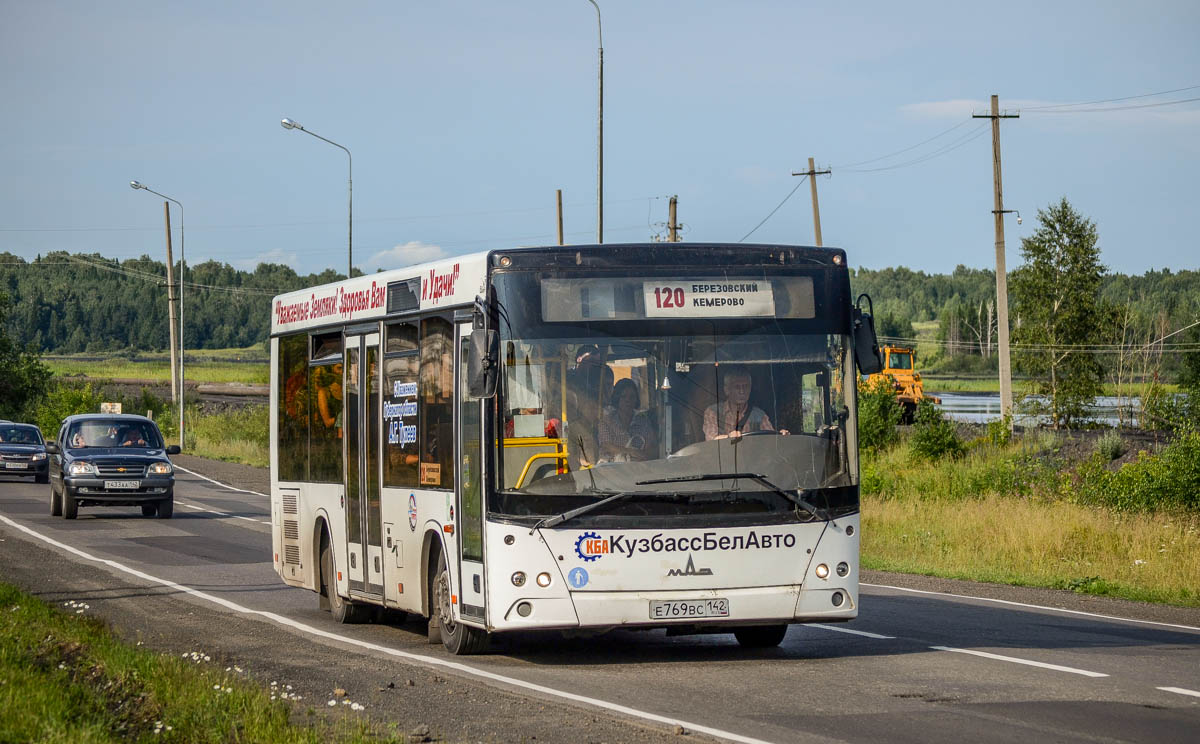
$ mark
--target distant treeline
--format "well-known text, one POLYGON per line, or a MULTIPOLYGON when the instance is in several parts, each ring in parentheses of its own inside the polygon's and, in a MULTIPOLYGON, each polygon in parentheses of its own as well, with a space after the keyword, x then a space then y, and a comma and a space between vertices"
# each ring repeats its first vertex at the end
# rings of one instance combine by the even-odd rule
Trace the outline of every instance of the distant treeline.
MULTIPOLYGON (((852 270, 851 283, 855 294, 866 292, 872 297, 880 335, 912 339, 914 322, 938 321, 937 351, 925 360, 944 368, 955 357, 991 357, 990 364, 950 364, 946 371, 980 371, 993 365, 996 345, 995 271, 958 266, 951 274, 931 274, 902 267, 877 270, 863 269, 852 270)), ((1145 344, 1200 320, 1200 271, 1163 269, 1139 275, 1107 274, 1102 278, 1100 293, 1105 312, 1095 322, 1104 329, 1106 344, 1132 346, 1145 344)), ((1167 339, 1167 343, 1196 343, 1200 338, 1200 326, 1167 339)), ((1169 352, 1162 355, 1162 370, 1169 375, 1177 369, 1181 354, 1169 352)), ((1115 354, 1103 350, 1098 357, 1107 367, 1115 354)), ((1010 313, 1010 324, 1015 328, 1021 321, 1019 314, 1010 313)))
MULTIPOLYGON (((162 350, 168 347, 166 275, 165 264, 147 257, 118 261, 97 256, 56 252, 31 260, 0 252, 0 290, 11 298, 7 330, 14 342, 48 353, 73 353, 162 350)), ((878 270, 856 269, 850 277, 855 293, 868 292, 873 299, 880 332, 886 336, 913 337, 911 323, 931 320, 939 322, 940 356, 987 355, 989 335, 994 349, 994 271, 960 266, 950 274, 931 274, 902 267, 878 270)), ((250 273, 213 260, 188 267, 185 295, 185 342, 188 349, 247 347, 262 342, 269 333, 271 295, 345 278, 333 270, 302 276, 283 264, 261 264, 250 273)), ((1200 319, 1200 272, 1161 270, 1137 276, 1110 274, 1103 279, 1102 298, 1116 308, 1129 308, 1125 331, 1126 343, 1138 337, 1146 341, 1200 319)), ((1112 328, 1113 343, 1119 343, 1122 327, 1112 328)), ((1113 323, 1111 316, 1097 322, 1113 323)))
MULTIPOLYGON (((147 257, 118 261, 99 256, 56 252, 30 260, 0 252, 0 290, 11 302, 5 330, 16 344, 49 353, 77 353, 163 350, 169 346, 166 264, 147 257)), ((262 263, 252 272, 237 270, 227 264, 210 261, 188 266, 184 292, 185 344, 188 349, 240 348, 260 343, 269 336, 271 296, 344 278, 333 270, 301 277, 290 266, 262 263)), ((173 270, 178 283, 178 263, 173 270)))

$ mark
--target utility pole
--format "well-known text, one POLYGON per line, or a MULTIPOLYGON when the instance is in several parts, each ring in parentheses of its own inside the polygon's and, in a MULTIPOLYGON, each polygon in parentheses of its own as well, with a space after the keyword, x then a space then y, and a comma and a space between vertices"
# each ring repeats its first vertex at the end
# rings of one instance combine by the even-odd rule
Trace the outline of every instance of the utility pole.
POLYGON ((1005 247, 1005 241, 1003 217, 1009 210, 1003 209, 999 123, 1002 118, 1019 118, 1019 114, 1000 114, 997 95, 991 95, 991 114, 973 114, 973 118, 989 118, 992 123, 992 151, 994 179, 994 207, 993 211, 995 239, 996 279, 1000 391, 1002 416, 1008 417, 1010 428, 1013 401, 1012 390, 1005 247))
POLYGON ((677 216, 677 196, 671 196, 669 202, 669 223, 668 225, 669 235, 668 242, 679 242, 677 216))
POLYGON ((562 193, 561 189, 557 189, 556 192, 557 214, 557 229, 558 245, 564 245, 563 220, 562 201, 562 193))
POLYGON ((168 297, 170 361, 171 387, 172 402, 178 402, 177 387, 178 382, 176 361, 177 351, 176 326, 176 310, 175 287, 173 272, 172 240, 170 218, 169 202, 164 201, 164 210, 166 230, 166 249, 167 261, 166 265, 168 297))
POLYGON ((811 156, 808 160, 808 170, 803 172, 793 172, 792 176, 806 176, 810 178, 810 182, 813 212, 814 221, 815 245, 820 248, 823 245, 820 221, 818 197, 815 176, 830 174, 831 170, 827 169, 820 171, 816 171, 814 160, 811 156))

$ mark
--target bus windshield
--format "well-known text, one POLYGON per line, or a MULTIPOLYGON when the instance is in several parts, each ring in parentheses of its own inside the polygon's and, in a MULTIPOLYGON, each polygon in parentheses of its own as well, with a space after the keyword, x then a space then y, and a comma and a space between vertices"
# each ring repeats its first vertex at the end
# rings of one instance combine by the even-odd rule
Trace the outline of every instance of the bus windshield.
POLYGON ((497 275, 497 296, 502 310, 498 453, 491 512, 514 517, 557 514, 618 493, 631 494, 603 513, 610 515, 727 514, 788 516, 797 513, 796 502, 781 490, 810 501, 832 516, 858 507, 853 355, 850 338, 832 323, 820 326, 812 298, 812 280, 805 277, 700 278, 689 282, 540 278, 540 287, 524 275, 497 275), (708 302, 673 317, 656 314, 654 305, 670 294, 672 305, 686 305, 695 295, 708 302), (702 293, 713 286, 727 291, 702 293))

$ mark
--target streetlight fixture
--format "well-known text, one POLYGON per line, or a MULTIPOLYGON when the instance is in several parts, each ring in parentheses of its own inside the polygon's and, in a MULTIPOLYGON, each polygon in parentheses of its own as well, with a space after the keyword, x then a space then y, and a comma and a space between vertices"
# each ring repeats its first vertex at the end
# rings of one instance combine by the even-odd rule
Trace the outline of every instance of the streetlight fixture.
POLYGON ((184 351, 184 298, 185 248, 184 217, 184 208, 181 202, 166 195, 151 189, 137 181, 131 181, 130 186, 135 190, 145 190, 177 205, 180 210, 180 267, 179 290, 179 390, 179 427, 180 449, 185 447, 185 427, 184 412, 186 399, 185 390, 184 351))
POLYGON ((599 49, 598 47, 598 156, 597 181, 597 243, 603 243, 603 99, 603 50, 601 12, 599 7, 595 0, 587 0, 595 7, 597 14, 599 49))
POLYGON ((282 118, 281 123, 282 127, 289 130, 299 130, 341 149, 347 154, 349 162, 348 189, 348 210, 349 214, 348 237, 348 265, 347 278, 352 277, 352 235, 353 231, 352 186, 352 156, 349 149, 342 145, 304 128, 300 123, 288 118, 282 118))

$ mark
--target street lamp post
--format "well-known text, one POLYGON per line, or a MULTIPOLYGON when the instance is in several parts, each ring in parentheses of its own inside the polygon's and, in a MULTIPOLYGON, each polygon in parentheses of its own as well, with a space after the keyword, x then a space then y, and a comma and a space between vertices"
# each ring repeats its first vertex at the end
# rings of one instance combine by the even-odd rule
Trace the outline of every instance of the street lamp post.
POLYGON ((597 16, 599 45, 598 50, 598 157, 597 180, 597 243, 603 243, 603 103, 604 99, 603 88, 603 53, 602 26, 600 9, 595 0, 587 0, 596 8, 597 16))
POLYGON ((347 154, 349 163, 348 182, 348 210, 349 214, 348 237, 348 265, 347 278, 352 277, 352 238, 353 228, 352 187, 352 156, 349 149, 344 146, 306 129, 296 121, 286 118, 281 120, 282 127, 289 130, 299 130, 341 149, 347 154))
POLYGON ((180 210, 180 266, 179 289, 179 394, 178 398, 179 410, 179 428, 180 450, 185 447, 185 425, 184 412, 186 399, 185 390, 184 351, 184 301, 185 251, 184 208, 181 202, 166 195, 153 190, 136 181, 130 181, 130 187, 136 190, 145 190, 177 205, 180 210))

